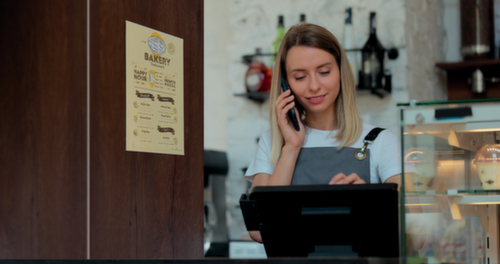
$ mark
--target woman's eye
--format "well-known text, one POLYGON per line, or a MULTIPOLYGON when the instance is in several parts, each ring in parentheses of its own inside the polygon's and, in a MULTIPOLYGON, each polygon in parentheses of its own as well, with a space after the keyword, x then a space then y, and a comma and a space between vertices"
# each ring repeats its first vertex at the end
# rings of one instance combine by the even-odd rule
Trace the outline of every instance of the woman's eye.
POLYGON ((296 81, 301 80, 305 78, 306 77, 302 76, 300 77, 295 77, 295 79, 296 81))
POLYGON ((331 72, 329 71, 323 71, 325 72, 321 72, 319 73, 323 75, 327 75, 331 72))

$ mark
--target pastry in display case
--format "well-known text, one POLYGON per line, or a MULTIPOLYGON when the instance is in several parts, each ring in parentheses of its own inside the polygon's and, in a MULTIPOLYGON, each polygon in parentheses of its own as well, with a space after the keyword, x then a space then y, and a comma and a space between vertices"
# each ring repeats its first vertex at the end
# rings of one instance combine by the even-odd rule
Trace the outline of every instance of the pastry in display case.
POLYGON ((500 189, 500 144, 495 144, 493 145, 485 145, 478 151, 474 160, 474 164, 476 165, 479 178, 481 182, 482 189, 488 190, 495 189, 500 189))
POLYGON ((411 148, 405 153, 404 162, 407 166, 414 166, 416 170, 416 173, 412 174, 414 184, 416 191, 425 191, 429 189, 436 174, 436 162, 432 151, 428 148, 411 148))
POLYGON ((499 241, 500 219, 499 215, 500 193, 500 99, 488 99, 486 100, 473 100, 411 103, 398 105, 401 110, 401 134, 403 174, 401 197, 405 204, 405 211, 401 214, 402 240, 407 242, 402 248, 402 255, 411 258, 424 258, 423 262, 435 262, 476 263, 480 264, 499 263, 499 241))

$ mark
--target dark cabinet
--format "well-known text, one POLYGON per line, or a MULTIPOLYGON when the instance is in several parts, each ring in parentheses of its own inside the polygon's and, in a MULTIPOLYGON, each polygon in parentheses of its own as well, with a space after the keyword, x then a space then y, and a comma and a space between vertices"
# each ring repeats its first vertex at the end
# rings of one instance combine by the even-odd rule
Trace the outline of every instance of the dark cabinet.
POLYGON ((449 63, 436 63, 437 67, 446 71, 447 79, 447 90, 448 100, 484 99, 491 98, 500 98, 500 59, 481 59, 479 60, 473 60, 449 63), (474 91, 474 85, 481 82, 481 80, 477 80, 479 71, 482 76, 482 82, 484 85, 484 91, 480 92, 474 91))

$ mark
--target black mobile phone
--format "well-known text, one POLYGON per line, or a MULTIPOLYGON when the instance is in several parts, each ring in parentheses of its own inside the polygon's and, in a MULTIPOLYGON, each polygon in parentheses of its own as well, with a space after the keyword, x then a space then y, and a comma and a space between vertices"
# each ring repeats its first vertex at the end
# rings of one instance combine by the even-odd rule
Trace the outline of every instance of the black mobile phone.
MULTIPOLYGON (((290 110, 288 112, 288 116, 290 120, 291 120, 296 131, 300 131, 300 128, 297 115, 294 107, 290 110)), ((282 76, 281 80, 282 86, 284 92, 288 90, 290 90, 289 89, 284 78, 282 76)))

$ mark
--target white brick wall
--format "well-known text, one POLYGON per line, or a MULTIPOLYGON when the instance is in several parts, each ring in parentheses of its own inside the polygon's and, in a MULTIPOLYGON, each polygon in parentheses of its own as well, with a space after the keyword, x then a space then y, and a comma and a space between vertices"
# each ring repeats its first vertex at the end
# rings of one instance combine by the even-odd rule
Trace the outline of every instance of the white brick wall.
POLYGON ((456 14, 457 0, 286 0, 205 0, 205 126, 205 148, 227 151, 229 160, 229 169, 227 185, 229 216, 230 233, 231 239, 237 239, 246 234, 237 205, 239 197, 247 189, 247 184, 243 177, 242 169, 248 165, 256 150, 256 141, 260 134, 269 128, 269 102, 259 104, 233 94, 244 93, 244 76, 248 67, 242 61, 242 56, 253 53, 256 47, 262 47, 264 52, 269 52, 271 44, 275 38, 278 15, 284 15, 285 29, 298 22, 300 13, 305 13, 308 22, 318 24, 328 29, 342 42, 345 8, 349 6, 353 8, 353 28, 357 45, 361 47, 368 37, 369 11, 377 11, 377 34, 384 47, 395 47, 399 49, 399 58, 393 61, 386 61, 386 68, 392 71, 393 93, 382 99, 373 96, 366 92, 358 92, 358 105, 364 119, 371 124, 388 128, 399 134, 397 102, 407 102, 411 99, 424 100, 440 100, 445 99, 443 74, 433 67, 435 62, 454 56, 451 60, 458 60, 456 52, 446 51, 460 48, 456 44, 460 36, 448 35, 447 41, 443 40, 446 31, 443 27, 443 23, 454 28, 457 17, 446 18, 444 10, 452 10, 447 14, 456 14))

